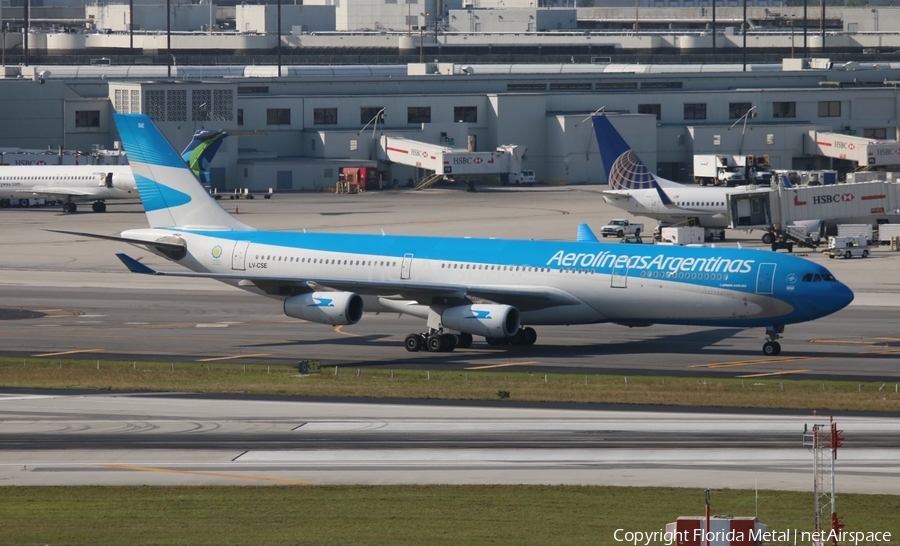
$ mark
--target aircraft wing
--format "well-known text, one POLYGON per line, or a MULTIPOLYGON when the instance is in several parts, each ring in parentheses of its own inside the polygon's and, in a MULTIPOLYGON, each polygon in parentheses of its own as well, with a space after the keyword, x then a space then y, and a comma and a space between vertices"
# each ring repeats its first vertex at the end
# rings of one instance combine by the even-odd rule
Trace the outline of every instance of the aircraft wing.
POLYGON ((122 253, 115 254, 131 272, 140 274, 208 278, 223 280, 239 280, 239 286, 246 287, 253 286, 271 295, 284 296, 308 292, 321 288, 355 292, 363 295, 384 296, 396 296, 428 305, 435 303, 458 303, 472 297, 514 306, 521 311, 531 311, 560 306, 579 305, 581 301, 565 291, 544 286, 468 285, 424 283, 405 281, 374 281, 319 278, 277 278, 257 276, 246 272, 227 273, 169 272, 155 270, 122 253))

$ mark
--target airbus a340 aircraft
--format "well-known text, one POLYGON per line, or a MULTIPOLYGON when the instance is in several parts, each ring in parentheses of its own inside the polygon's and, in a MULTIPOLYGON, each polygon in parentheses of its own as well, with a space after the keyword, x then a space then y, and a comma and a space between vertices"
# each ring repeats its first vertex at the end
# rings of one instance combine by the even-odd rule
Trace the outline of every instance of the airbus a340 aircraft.
POLYGON ((147 116, 138 114, 115 114, 115 119, 135 176, 150 228, 127 230, 116 237, 100 236, 137 245, 185 266, 189 271, 158 272, 123 254, 117 254, 131 271, 144 274, 211 278, 282 301, 285 315, 328 325, 355 324, 367 310, 405 313, 424 319, 427 329, 406 336, 406 350, 448 351, 471 345, 474 336, 484 336, 489 344, 531 345, 537 339, 533 326, 613 322, 629 326, 647 326, 653 323, 766 328, 765 355, 780 353, 779 336, 786 324, 813 320, 840 310, 854 299, 851 290, 820 265, 785 254, 746 249, 517 240, 257 231, 233 218, 208 195, 147 116))
MULTIPOLYGON (((0 169, 0 199, 50 198, 63 201, 63 212, 72 213, 77 211, 77 202, 92 202, 92 212, 106 212, 106 200, 136 198, 135 182, 130 165, 67 165, 63 166, 5 166, 0 169)), ((227 134, 220 131, 198 130, 182 154, 183 159, 191 166, 191 170, 205 183, 209 182, 208 166, 227 134)))

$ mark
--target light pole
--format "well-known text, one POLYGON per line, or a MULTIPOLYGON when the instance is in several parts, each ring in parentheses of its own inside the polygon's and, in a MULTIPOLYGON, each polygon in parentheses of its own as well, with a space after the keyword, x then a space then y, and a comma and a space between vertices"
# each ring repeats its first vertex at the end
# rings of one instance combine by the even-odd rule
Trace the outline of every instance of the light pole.
POLYGON ((425 24, 427 21, 427 17, 430 16, 430 12, 420 13, 423 19, 420 23, 420 63, 424 63, 424 42, 423 44, 424 36, 424 32, 425 24))

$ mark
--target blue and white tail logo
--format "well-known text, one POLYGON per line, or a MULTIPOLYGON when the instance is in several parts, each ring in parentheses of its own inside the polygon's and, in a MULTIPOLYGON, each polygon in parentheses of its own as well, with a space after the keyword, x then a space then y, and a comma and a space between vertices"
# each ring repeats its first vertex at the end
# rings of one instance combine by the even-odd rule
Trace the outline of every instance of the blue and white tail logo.
POLYGON ((149 117, 143 114, 114 114, 114 119, 121 139, 125 148, 148 221, 153 228, 171 228, 219 230, 253 230, 228 214, 206 191, 178 153, 174 150, 149 117))
POLYGON ((606 116, 597 115, 592 117, 592 121, 608 182, 611 189, 621 190, 628 189, 650 189, 654 187, 654 176, 616 130, 606 116))

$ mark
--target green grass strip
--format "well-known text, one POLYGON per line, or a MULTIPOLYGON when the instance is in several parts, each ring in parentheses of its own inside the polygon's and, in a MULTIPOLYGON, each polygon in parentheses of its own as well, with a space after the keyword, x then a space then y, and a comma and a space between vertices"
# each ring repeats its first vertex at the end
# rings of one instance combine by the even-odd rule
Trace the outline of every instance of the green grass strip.
POLYGON ((0 383, 1 387, 211 393, 236 393, 280 395, 467 400, 510 400, 536 402, 606 403, 690 406, 893 412, 900 411, 900 386, 896 383, 804 380, 780 377, 739 379, 682 377, 549 374, 518 372, 395 370, 372 368, 326 367, 318 374, 299 377, 295 368, 246 363, 127 362, 98 360, 66 360, 42 358, 2 358, 0 362, 0 383))
MULTIPOLYGON (((244 487, 0 487, 0 544, 133 545, 288 545, 313 544, 396 545, 410 544, 445 545, 614 545, 616 530, 657 532, 680 516, 699 516, 704 513, 703 489, 598 487, 592 486, 256 486, 244 487)), ((841 494, 839 504, 848 531, 892 532, 892 543, 900 536, 900 496, 841 494)), ((811 493, 760 491, 759 518, 772 531, 812 531, 813 498, 811 493)), ((712 513, 753 517, 756 508, 753 490, 712 490, 711 497, 712 513)), ((769 542, 770 546, 794 542, 769 542)), ((666 544, 657 540, 649 545, 666 544)))

